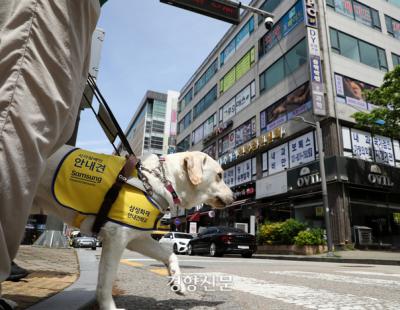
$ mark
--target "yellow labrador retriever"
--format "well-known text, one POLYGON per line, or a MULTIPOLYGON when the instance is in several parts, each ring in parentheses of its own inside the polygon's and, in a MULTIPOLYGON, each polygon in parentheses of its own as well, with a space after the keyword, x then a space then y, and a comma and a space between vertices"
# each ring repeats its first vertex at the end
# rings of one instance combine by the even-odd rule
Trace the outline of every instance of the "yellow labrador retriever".
MULTIPOLYGON (((172 197, 171 190, 167 187, 172 187, 178 196, 179 206, 188 209, 200 204, 206 203, 216 208, 222 208, 234 201, 233 193, 223 180, 223 171, 218 163, 208 155, 201 152, 185 152, 167 155, 161 162, 158 156, 152 155, 142 159, 143 174, 147 181, 147 186, 152 189, 154 199, 162 197, 164 201, 163 208, 175 206, 177 200, 172 197)), ((99 268, 96 296, 100 309, 116 309, 112 296, 112 285, 122 253, 125 248, 135 251, 160 261, 167 266, 175 292, 184 294, 185 288, 179 280, 180 270, 176 255, 151 238, 151 231, 139 230, 109 221, 104 224, 99 234, 103 245, 99 268)), ((48 161, 46 172, 43 176, 34 202, 33 213, 39 212, 56 215, 66 223, 70 225, 74 224, 78 215, 77 211, 61 206, 52 195, 52 186, 53 178, 58 169, 60 163, 67 153, 71 152, 72 147, 64 146, 53 155, 48 161)), ((80 228, 83 233, 90 234, 95 217, 88 215, 80 224, 80 228)), ((128 179, 127 184, 134 180, 128 179)))

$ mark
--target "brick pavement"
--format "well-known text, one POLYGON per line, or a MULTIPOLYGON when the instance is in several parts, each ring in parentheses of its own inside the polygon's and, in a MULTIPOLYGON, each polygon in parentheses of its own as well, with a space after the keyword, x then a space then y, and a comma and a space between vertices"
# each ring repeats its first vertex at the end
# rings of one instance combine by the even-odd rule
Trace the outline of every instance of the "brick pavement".
POLYGON ((30 273, 27 277, 17 282, 13 282, 7 281, 2 283, 2 292, 4 297, 16 301, 19 306, 17 309, 25 309, 36 303, 57 293, 63 290, 75 282, 79 276, 79 266, 77 257, 74 249, 57 249, 27 246, 21 246, 15 262, 22 267, 27 269, 30 273))

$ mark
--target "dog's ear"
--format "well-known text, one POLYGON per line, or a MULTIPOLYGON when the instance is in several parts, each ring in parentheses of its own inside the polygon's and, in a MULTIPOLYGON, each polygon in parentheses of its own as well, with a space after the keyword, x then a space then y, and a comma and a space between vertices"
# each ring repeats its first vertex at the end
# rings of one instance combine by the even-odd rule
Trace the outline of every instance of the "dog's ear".
POLYGON ((202 182, 203 170, 203 164, 205 163, 206 157, 201 155, 201 152, 200 154, 188 153, 188 154, 184 159, 184 163, 190 180, 193 185, 197 185, 201 183, 202 182))

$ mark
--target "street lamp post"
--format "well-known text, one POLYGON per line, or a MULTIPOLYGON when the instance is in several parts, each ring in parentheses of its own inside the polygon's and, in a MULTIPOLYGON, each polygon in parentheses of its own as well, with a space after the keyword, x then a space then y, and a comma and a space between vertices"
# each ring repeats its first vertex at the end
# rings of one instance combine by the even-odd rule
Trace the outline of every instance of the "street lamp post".
POLYGON ((332 233, 330 221, 330 214, 328 198, 327 187, 327 183, 325 169, 325 157, 323 147, 322 132, 320 122, 316 121, 315 123, 305 120, 304 117, 298 116, 293 119, 299 120, 310 125, 316 129, 317 143, 319 154, 319 159, 320 173, 322 193, 323 206, 324 210, 324 215, 326 230, 327 241, 328 251, 327 256, 333 256, 333 248, 332 233))

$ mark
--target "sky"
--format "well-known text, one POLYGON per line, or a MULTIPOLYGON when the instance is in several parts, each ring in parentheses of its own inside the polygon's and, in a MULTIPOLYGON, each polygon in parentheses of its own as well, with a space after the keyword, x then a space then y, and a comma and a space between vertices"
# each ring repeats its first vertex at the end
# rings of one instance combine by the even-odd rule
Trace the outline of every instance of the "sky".
MULTIPOLYGON (((122 129, 125 130, 147 90, 152 90, 165 93, 169 90, 180 91, 188 80, 209 54, 231 25, 215 19, 161 3, 157 0, 109 0, 103 7, 98 24, 105 32, 105 39, 103 44, 97 84, 108 103, 122 129)), ((90 109, 82 111, 78 135, 77 146, 91 151, 103 153, 111 153, 113 149, 90 109)))

